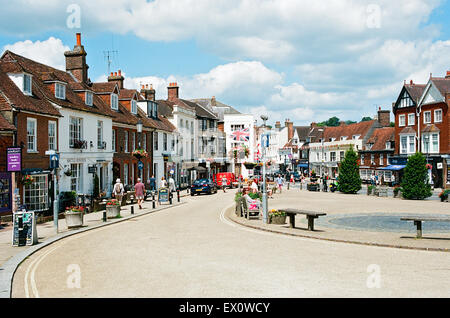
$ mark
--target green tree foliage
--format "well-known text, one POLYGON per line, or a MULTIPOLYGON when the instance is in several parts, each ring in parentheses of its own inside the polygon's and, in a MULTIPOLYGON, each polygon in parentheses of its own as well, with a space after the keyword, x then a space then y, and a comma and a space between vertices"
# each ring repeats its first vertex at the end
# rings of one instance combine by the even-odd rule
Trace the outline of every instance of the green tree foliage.
POLYGON ((363 117, 361 121, 361 122, 370 121, 373 119, 370 117, 363 117))
POLYGON ((338 186, 338 190, 343 193, 348 194, 356 194, 361 188, 362 183, 360 177, 359 170, 358 157, 352 146, 345 154, 344 160, 341 163, 339 169, 338 186))
POLYGON ((402 191, 403 197, 407 199, 414 200, 422 200, 432 195, 431 185, 428 182, 428 174, 426 164, 426 159, 424 155, 420 153, 416 153, 408 158, 408 162, 405 168, 402 182, 401 186, 403 190, 402 191))
POLYGON ((345 121, 346 126, 347 125, 353 124, 357 123, 354 121, 349 120, 345 121))

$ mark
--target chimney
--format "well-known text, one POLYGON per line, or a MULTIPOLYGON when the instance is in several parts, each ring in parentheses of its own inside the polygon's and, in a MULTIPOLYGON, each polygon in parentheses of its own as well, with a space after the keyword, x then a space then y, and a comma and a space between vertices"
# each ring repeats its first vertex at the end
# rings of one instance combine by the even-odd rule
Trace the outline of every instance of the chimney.
POLYGON ((449 79, 450 79, 450 71, 447 71, 446 73, 446 77, 444 78, 449 79))
POLYGON ((77 42, 72 51, 67 51, 64 53, 66 62, 66 71, 72 73, 73 76, 80 82, 88 83, 88 66, 86 63, 86 57, 87 53, 86 53, 82 44, 81 43, 81 33, 76 33, 76 40, 77 42))
POLYGON ((388 110, 382 110, 380 106, 378 112, 377 117, 378 123, 383 127, 389 127, 390 125, 390 111, 388 110))
POLYGON ((288 129, 288 140, 291 140, 293 138, 294 134, 293 122, 292 122, 288 119, 286 119, 285 123, 285 127, 289 128, 288 129))
POLYGON ((111 72, 110 76, 108 78, 108 82, 115 82, 118 84, 119 88, 119 89, 123 89, 124 87, 123 83, 125 78, 122 76, 121 71, 122 70, 118 70, 118 72, 111 72))
POLYGON ((216 99, 214 95, 211 100, 211 106, 216 106, 217 104, 216 103, 216 99))
POLYGON ((282 128, 281 127, 281 125, 280 121, 277 121, 275 124, 275 128, 278 129, 282 128))
POLYGON ((414 85, 414 84, 413 80, 410 80, 410 85, 414 85))
POLYGON ((168 90, 168 100, 171 101, 177 101, 175 100, 179 98, 179 88, 176 82, 172 83, 169 83, 168 90))
POLYGON ((144 96, 145 100, 155 101, 155 90, 154 90, 152 85, 150 85, 150 89, 148 84, 144 85, 143 84, 140 93, 144 96))

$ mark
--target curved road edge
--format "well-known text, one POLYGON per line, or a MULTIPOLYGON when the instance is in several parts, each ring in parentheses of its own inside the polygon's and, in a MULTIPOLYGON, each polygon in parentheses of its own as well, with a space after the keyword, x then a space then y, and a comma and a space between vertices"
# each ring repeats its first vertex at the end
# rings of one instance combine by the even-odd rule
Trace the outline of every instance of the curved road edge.
POLYGON ((330 238, 326 238, 302 234, 291 233, 285 232, 279 230, 266 228, 260 226, 247 224, 243 222, 241 222, 239 218, 233 214, 234 212, 233 205, 226 208, 223 214, 223 218, 238 225, 255 230, 271 233, 284 235, 286 236, 295 237, 325 241, 340 243, 360 245, 376 247, 392 248, 406 250, 414 250, 434 252, 450 252, 450 249, 444 248, 439 248, 417 247, 401 245, 385 244, 381 243, 365 242, 330 238))
POLYGON ((11 298, 12 294, 12 286, 14 275, 17 269, 23 261, 38 251, 52 244, 65 238, 96 229, 126 221, 135 218, 158 212, 179 206, 184 204, 187 202, 181 202, 170 206, 166 206, 153 210, 125 217, 112 221, 84 228, 77 230, 59 234, 37 245, 35 245, 26 250, 15 255, 3 264, 0 268, 0 298, 11 298))

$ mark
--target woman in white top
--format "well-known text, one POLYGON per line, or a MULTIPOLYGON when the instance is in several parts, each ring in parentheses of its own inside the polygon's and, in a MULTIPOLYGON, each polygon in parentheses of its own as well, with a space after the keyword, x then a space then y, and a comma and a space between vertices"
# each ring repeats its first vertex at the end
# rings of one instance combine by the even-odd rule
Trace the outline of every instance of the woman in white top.
POLYGON ((162 188, 166 188, 167 186, 167 182, 164 177, 161 178, 160 187, 162 188))
POLYGON ((251 189, 253 193, 257 193, 258 191, 258 186, 255 181, 254 179, 251 185, 251 189))

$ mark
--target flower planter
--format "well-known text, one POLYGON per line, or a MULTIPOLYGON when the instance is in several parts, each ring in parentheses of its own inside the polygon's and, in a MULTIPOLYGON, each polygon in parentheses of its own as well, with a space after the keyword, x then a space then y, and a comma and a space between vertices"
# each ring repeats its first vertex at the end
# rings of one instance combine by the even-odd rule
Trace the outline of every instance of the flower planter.
POLYGON ((115 206, 106 206, 107 218, 115 218, 119 216, 120 216, 120 206, 119 206, 113 205, 115 206))
POLYGON ((72 211, 67 211, 63 214, 65 215, 66 224, 69 229, 82 227, 83 225, 84 212, 72 211))
POLYGON ((270 224, 277 224, 281 225, 286 223, 286 216, 271 216, 270 220, 270 224))
POLYGON ((138 159, 139 161, 142 157, 143 159, 143 156, 139 154, 134 154, 134 157, 138 159))
POLYGON ((255 168, 256 164, 254 163, 244 163, 244 167, 245 165, 246 169, 253 170, 255 168))

